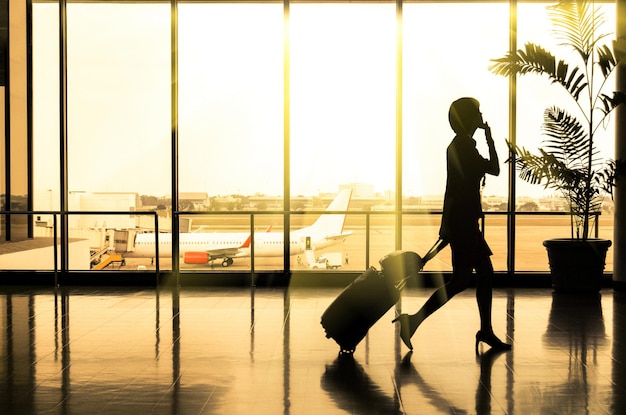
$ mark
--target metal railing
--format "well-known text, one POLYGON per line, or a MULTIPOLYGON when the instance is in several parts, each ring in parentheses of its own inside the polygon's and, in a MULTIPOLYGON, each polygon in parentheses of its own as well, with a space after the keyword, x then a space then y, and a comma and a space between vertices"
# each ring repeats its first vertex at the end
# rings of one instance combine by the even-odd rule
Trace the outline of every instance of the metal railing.
MULTIPOLYGON (((250 239, 250 272, 254 281, 255 269, 255 228, 256 218, 260 216, 282 216, 285 222, 299 216, 318 216, 322 214, 345 214, 349 216, 363 216, 365 233, 365 259, 366 269, 370 264, 370 254, 372 223, 372 216, 387 216, 395 218, 399 216, 403 218, 414 216, 438 216, 442 214, 441 210, 399 211, 340 211, 311 210, 307 211, 172 211, 172 221, 180 221, 182 216, 247 216, 249 225, 250 239)), ((58 274, 68 269, 59 269, 59 227, 59 217, 77 215, 115 215, 152 216, 154 225, 155 243, 155 269, 157 281, 159 280, 161 271, 159 257, 159 217, 157 211, 69 211, 65 212, 37 210, 39 211, 0 211, 0 217, 16 215, 25 215, 29 217, 48 215, 52 217, 53 245, 53 267, 55 286, 58 282, 58 274)), ((487 211, 484 216, 505 216, 510 215, 518 217, 523 216, 571 216, 570 212, 508 212, 504 211, 500 212, 487 211)), ((602 213, 596 212, 592 214, 594 221, 594 237, 599 237, 599 217, 602 213)), ((289 270, 289 257, 284 258, 285 271, 289 270)), ((289 233, 285 233, 285 243, 290 244, 289 233)), ((178 247, 172 247, 172 255, 178 251, 178 247)), ((179 267, 171 270, 176 273, 181 272, 179 267)), ((395 232, 402 232, 397 228, 395 232)), ((402 249, 398 245, 396 249, 402 249)))
MULTIPOLYGON (((65 212, 55 211, 35 210, 37 211, 0 211, 0 217, 6 217, 24 215, 29 218, 35 216, 52 216, 53 262, 54 284, 58 286, 58 276, 59 272, 69 271, 66 269, 67 264, 61 264, 61 269, 59 269, 60 256, 59 251, 60 240, 59 233, 60 235, 59 217, 65 216, 68 217, 73 215, 124 216, 153 216, 155 239, 155 270, 157 283, 160 277, 159 252, 159 236, 158 213, 155 211, 69 211, 65 212)), ((10 240, 5 243, 10 243, 10 240)))

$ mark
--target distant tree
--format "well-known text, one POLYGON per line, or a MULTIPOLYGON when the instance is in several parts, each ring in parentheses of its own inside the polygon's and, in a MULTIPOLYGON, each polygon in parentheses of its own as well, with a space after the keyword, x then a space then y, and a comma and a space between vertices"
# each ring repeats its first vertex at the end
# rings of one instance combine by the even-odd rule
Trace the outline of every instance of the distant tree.
POLYGON ((161 197, 162 198, 157 198, 157 204, 161 204, 165 205, 167 209, 170 209, 172 205, 171 200, 171 198, 161 197))
POLYGON ((211 197, 210 200, 210 210, 215 211, 220 211, 222 208, 223 207, 221 201, 217 200, 219 199, 215 197, 211 197))
POLYGON ((306 205, 305 204, 303 201, 296 201, 291 204, 291 209, 295 211, 299 211, 304 210, 306 205))
POLYGON ((539 211, 539 207, 536 202, 531 201, 523 204, 519 206, 517 210, 521 212, 535 212, 539 211))

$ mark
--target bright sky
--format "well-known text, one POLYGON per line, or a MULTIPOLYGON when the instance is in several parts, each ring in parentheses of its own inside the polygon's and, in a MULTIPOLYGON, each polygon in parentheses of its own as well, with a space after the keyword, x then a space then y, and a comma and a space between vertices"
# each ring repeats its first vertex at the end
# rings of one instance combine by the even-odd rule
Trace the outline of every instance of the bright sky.
MULTIPOLYGON (((283 194, 283 4, 179 4, 179 190, 220 194, 243 193, 283 194)), ((295 4, 291 6, 290 31, 290 81, 291 193, 308 195, 336 191, 339 184, 354 182, 371 183, 378 193, 395 188, 396 86, 396 21, 394 4, 348 4, 295 4)), ((163 195, 170 194, 170 4, 68 4, 68 99, 70 190, 103 191, 163 195)), ((491 126, 502 164, 507 156, 504 141, 508 133, 507 80, 488 72, 489 60, 504 55, 508 47, 508 4, 408 4, 404 5, 403 38, 403 187, 406 195, 442 194, 445 186, 445 149, 452 137, 446 116, 450 102, 461 96, 473 96, 481 101, 481 110, 491 126)), ((58 5, 38 2, 34 7, 35 186, 38 191, 58 188, 58 5)), ((539 132, 544 107, 554 103, 555 91, 545 81, 520 79, 518 138, 533 149, 541 140, 539 132)), ((541 4, 519 5, 519 45, 528 40, 545 45, 556 53, 541 4)), ((506 169, 499 178, 489 178, 486 194, 506 194, 506 169)), ((519 193, 539 194, 542 189, 521 183, 519 193)), ((612 134, 610 130, 601 148, 612 156, 612 134)))

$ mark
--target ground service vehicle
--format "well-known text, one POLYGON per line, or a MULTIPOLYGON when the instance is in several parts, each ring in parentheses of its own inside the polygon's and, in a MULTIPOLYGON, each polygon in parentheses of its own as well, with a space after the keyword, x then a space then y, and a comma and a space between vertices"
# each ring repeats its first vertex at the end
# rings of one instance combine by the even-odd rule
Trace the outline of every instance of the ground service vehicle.
POLYGON ((328 253, 325 253, 321 255, 313 262, 308 265, 312 269, 336 269, 342 266, 342 260, 343 256, 341 252, 332 252, 328 253))

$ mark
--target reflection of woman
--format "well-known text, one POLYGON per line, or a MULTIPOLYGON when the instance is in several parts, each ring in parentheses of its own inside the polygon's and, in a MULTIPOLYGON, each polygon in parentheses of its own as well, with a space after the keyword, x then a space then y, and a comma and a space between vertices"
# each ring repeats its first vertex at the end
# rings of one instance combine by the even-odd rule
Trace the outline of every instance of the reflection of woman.
MULTIPOLYGON (((410 360, 413 352, 409 351, 395 369, 395 381, 398 387, 398 393, 402 392, 403 387, 409 384, 415 384, 420 390, 423 395, 435 409, 442 413, 466 414, 470 412, 462 408, 454 406, 448 396, 429 384, 420 374, 410 360)), ((492 368, 497 357, 505 351, 501 349, 492 348, 479 356, 477 360, 480 365, 480 376, 477 383, 477 387, 475 397, 475 402, 476 414, 491 414, 491 400, 492 396, 491 379, 492 368)))
POLYGON ((478 101, 472 98, 460 98, 452 103, 449 112, 450 124, 456 135, 447 149, 447 179, 440 235, 442 239, 451 242, 453 273, 449 282, 440 288, 431 296, 417 313, 411 315, 402 314, 393 321, 401 324, 400 336, 408 348, 412 350, 411 337, 422 322, 455 295, 467 288, 470 284, 472 271, 476 269, 477 277, 476 294, 480 318, 480 329, 476 334, 476 352, 480 341, 496 348, 507 349, 512 347, 497 338, 493 331, 491 321, 493 268, 490 257, 492 253, 479 228, 479 219, 483 216, 480 197, 480 188, 485 174, 498 175, 500 171, 498 158, 489 126, 483 120, 478 101), (484 130, 489 150, 489 159, 482 158, 476 147, 476 141, 471 137, 479 127, 484 130))

